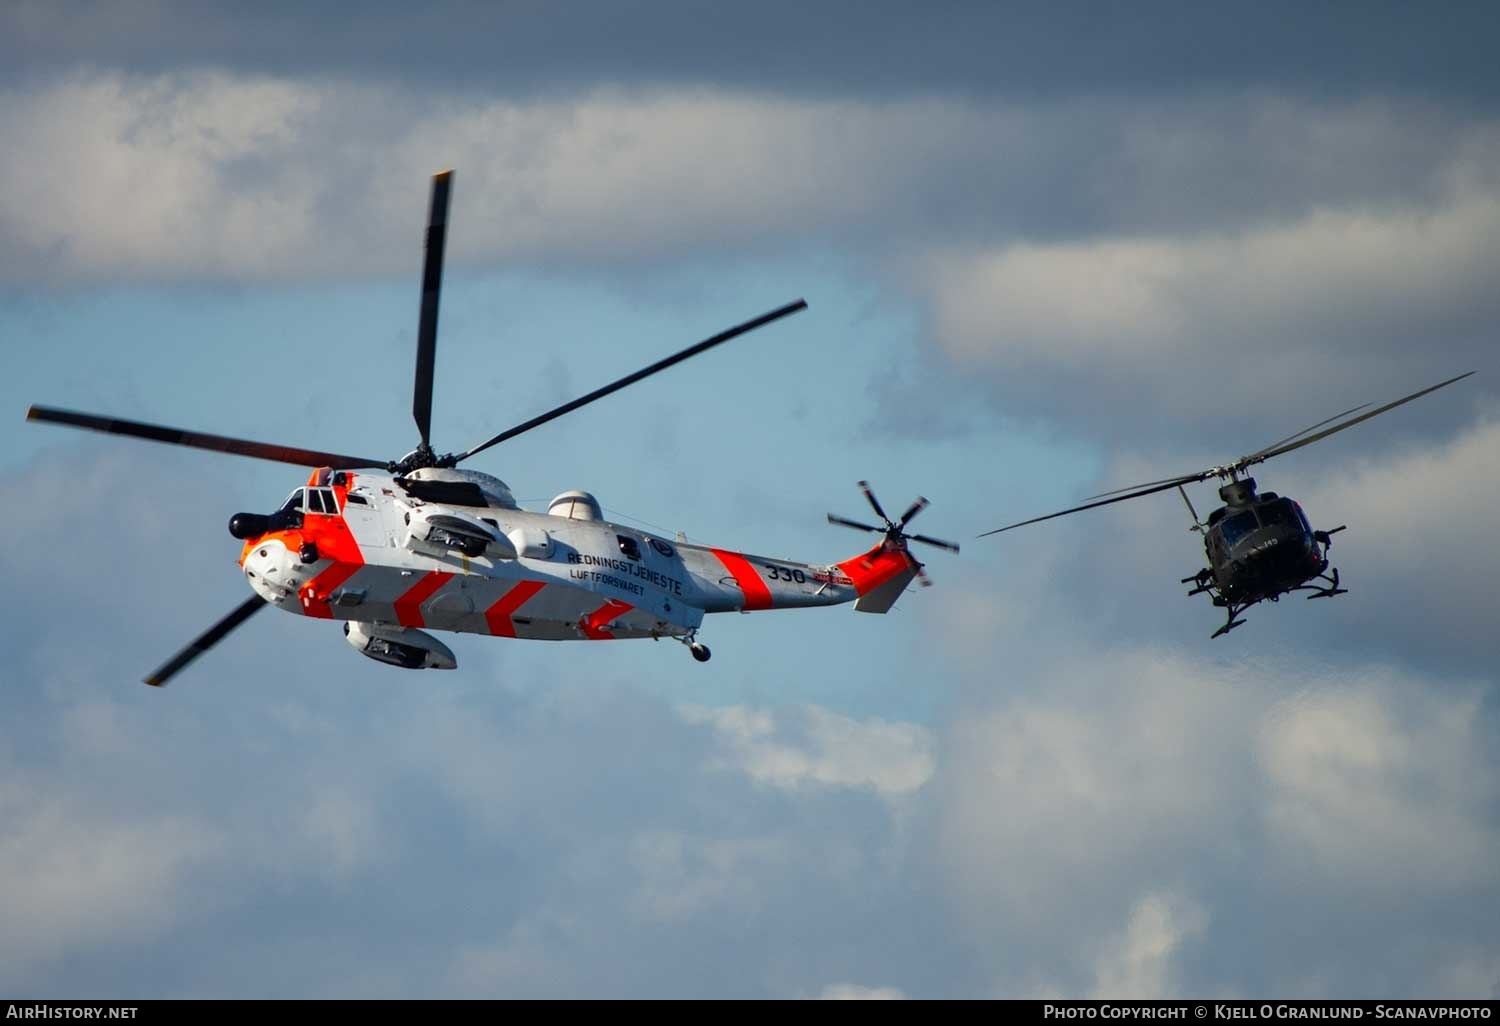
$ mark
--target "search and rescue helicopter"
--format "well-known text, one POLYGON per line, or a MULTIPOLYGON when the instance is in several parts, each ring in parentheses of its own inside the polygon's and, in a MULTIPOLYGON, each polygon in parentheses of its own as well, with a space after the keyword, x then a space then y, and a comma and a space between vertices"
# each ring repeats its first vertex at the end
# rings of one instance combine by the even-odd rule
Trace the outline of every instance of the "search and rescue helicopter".
POLYGON ((928 500, 920 498, 896 521, 889 520, 865 482, 859 484, 883 524, 877 527, 829 515, 830 521, 882 534, 877 545, 836 564, 811 564, 671 540, 606 521, 596 498, 584 491, 564 491, 541 513, 520 509, 504 481, 457 465, 481 452, 727 341, 807 307, 801 299, 734 327, 456 454, 438 455, 429 443, 438 308, 452 171, 433 177, 422 285, 413 406, 420 444, 397 461, 388 461, 244 440, 38 406, 29 408, 28 419, 316 468, 274 513, 235 513, 228 531, 243 543, 239 561, 253 595, 144 679, 159 687, 266 605, 313 618, 341 620, 348 643, 370 658, 398 667, 452 669, 457 661, 447 645, 423 629, 542 640, 675 639, 703 663, 711 653, 696 637, 705 614, 852 603, 858 612, 885 613, 914 578, 928 583, 907 542, 918 541, 957 552, 958 545, 904 531, 928 500))
POLYGON ((1190 529, 1202 535, 1208 566, 1180 582, 1194 585, 1187 595, 1208 593, 1215 606, 1227 609, 1227 622, 1210 636, 1216 639, 1246 622, 1237 616, 1264 599, 1274 602, 1291 591, 1310 591, 1308 599, 1331 597, 1348 592, 1340 586, 1339 570, 1329 567, 1328 555, 1333 535, 1346 529, 1346 524, 1327 531, 1313 530, 1299 502, 1273 492, 1256 493, 1256 480, 1244 473, 1251 466, 1302 447, 1470 376, 1470 371, 1354 417, 1369 404, 1347 410, 1226 465, 1091 496, 1096 501, 986 532, 980 538, 1053 518, 1177 488, 1194 521, 1190 529), (1226 481, 1217 491, 1224 504, 1201 522, 1183 486, 1212 477, 1226 481))

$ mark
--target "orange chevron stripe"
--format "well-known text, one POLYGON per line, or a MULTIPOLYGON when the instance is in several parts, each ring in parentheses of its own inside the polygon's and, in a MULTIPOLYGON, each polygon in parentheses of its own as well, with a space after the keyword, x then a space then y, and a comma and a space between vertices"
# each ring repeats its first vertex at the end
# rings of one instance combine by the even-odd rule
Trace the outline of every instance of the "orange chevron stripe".
POLYGON ((528 580, 519 582, 502 596, 499 600, 486 610, 485 616, 491 635, 513 638, 517 637, 511 617, 529 600, 546 587, 547 582, 528 580))
POLYGON ((635 607, 620 600, 611 600, 596 611, 580 619, 579 625, 589 640, 614 640, 614 636, 607 630, 607 625, 635 607))
POLYGON ((429 572, 411 588, 395 601, 394 606, 398 621, 402 627, 424 627, 425 623, 420 608, 428 599, 455 575, 451 572, 434 570, 429 572))

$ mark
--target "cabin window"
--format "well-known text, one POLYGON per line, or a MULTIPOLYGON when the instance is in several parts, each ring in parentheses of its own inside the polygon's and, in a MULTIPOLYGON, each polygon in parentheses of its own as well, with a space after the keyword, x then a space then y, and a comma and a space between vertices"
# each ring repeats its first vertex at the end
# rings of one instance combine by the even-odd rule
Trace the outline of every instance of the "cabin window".
POLYGON ((1254 512, 1246 511, 1225 518, 1220 524, 1219 529, 1226 545, 1232 546, 1247 535, 1257 529, 1258 524, 1254 512))
POLYGON ((637 542, 632 538, 622 535, 617 535, 617 539, 620 551, 629 559, 633 561, 639 561, 641 558, 641 553, 637 542))
POLYGON ((1261 526, 1284 526, 1299 527, 1296 517, 1289 502, 1285 500, 1281 500, 1263 505, 1258 510, 1261 526))
POLYGON ((332 489, 324 488, 308 488, 306 492, 306 511, 326 515, 337 515, 339 511, 336 496, 332 489))

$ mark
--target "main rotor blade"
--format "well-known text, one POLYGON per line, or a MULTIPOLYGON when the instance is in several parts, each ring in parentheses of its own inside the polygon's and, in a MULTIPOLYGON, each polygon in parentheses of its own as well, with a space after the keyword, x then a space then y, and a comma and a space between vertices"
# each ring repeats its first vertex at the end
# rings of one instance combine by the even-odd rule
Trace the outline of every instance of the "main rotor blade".
POLYGON ((1377 408, 1359 416, 1296 442, 1267 450, 1256 454, 1252 459, 1258 463, 1270 458, 1305 446, 1350 427, 1472 375, 1471 371, 1429 387, 1377 408))
POLYGON ((455 463, 471 457, 486 449, 523 433, 588 404, 727 341, 807 307, 806 301, 800 299, 775 310, 723 332, 566 404, 514 427, 455 457, 455 463))
POLYGON ((27 414, 27 420, 63 425, 161 442, 311 467, 327 466, 336 469, 354 469, 385 466, 387 461, 363 458, 195 432, 32 405, 27 414))
POLYGON ((910 506, 896 523, 898 528, 904 527, 914 516, 929 505, 929 501, 924 497, 920 497, 910 506))
POLYGON ((267 604, 258 596, 252 596, 143 680, 146 684, 157 687, 163 686, 174 676, 200 655, 212 647, 267 604))
POLYGON ((885 528, 866 524, 838 516, 829 513, 827 516, 829 523, 846 526, 867 531, 878 532, 884 532, 885 528))
POLYGON ((875 497, 871 488, 867 481, 861 481, 857 484, 874 510, 881 519, 889 524, 889 518, 875 497))
POLYGON ((958 544, 938 539, 923 535, 907 535, 908 540, 916 541, 941 548, 956 553, 960 552, 960 548, 958 544))
POLYGON ((1257 458, 1275 448, 1298 438, 1327 424, 1332 423, 1367 407, 1372 404, 1366 403, 1326 419, 1269 445, 1245 458, 1247 460, 1257 458))
POLYGON ((1172 478, 1140 483, 1085 497, 1086 500, 1099 499, 1120 494, 1124 492, 1153 487, 1157 485, 1167 485, 1187 479, 1196 480, 1201 480, 1210 475, 1206 474, 1198 478, 1191 475, 1181 475, 1172 478))
POLYGON ((1167 490, 1184 484, 1203 480, 1208 474, 1186 476, 1162 483, 1127 494, 1087 504, 1013 524, 981 534, 977 537, 983 537, 1004 532, 1019 527, 1110 504, 1167 490))
POLYGON ((437 323, 450 191, 453 172, 449 169, 433 176, 429 218, 427 227, 414 387, 413 413, 423 446, 429 445, 437 323))
POLYGON ((905 557, 908 565, 918 582, 923 587, 931 587, 932 583, 926 574, 921 563, 914 558, 909 551, 902 551, 905 557))

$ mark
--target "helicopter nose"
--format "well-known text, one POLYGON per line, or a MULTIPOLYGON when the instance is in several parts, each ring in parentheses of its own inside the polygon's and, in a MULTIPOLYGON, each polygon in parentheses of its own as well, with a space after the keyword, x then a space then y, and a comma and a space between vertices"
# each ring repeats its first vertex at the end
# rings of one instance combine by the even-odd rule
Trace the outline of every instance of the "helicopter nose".
POLYGON ((289 601, 295 605, 306 567, 296 553, 292 552, 280 541, 270 540, 251 551, 243 560, 243 567, 248 583, 257 594, 271 604, 284 605, 289 601))

